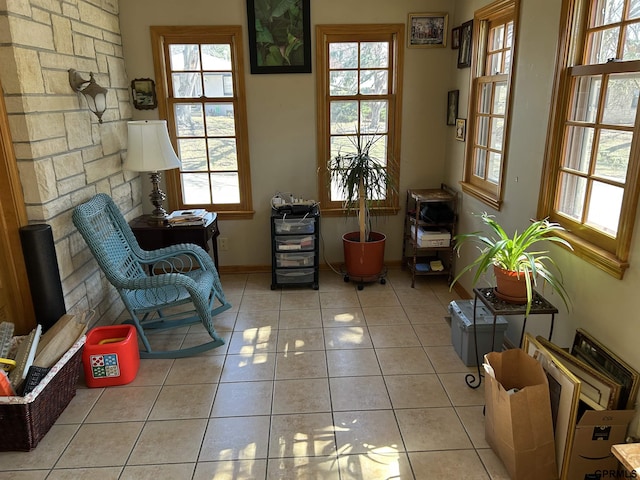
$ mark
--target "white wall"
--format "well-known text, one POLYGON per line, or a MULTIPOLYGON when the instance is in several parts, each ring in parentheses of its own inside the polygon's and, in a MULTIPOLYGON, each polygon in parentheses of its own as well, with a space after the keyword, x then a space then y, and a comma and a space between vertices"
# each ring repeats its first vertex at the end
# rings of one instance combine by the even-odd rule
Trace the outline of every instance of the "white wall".
MULTIPOLYGON (((504 202, 501 212, 497 212, 467 195, 463 196, 459 231, 473 231, 482 228, 477 219, 471 217, 472 213, 491 212, 510 231, 523 229, 536 212, 551 100, 561 2, 554 0, 522 0, 512 121, 508 164, 506 174, 504 202)), ((552 341, 562 346, 570 346, 577 328, 583 328, 639 371, 640 369, 640 330, 635 296, 640 288, 638 253, 638 236, 635 234, 631 252, 631 264, 623 280, 617 280, 568 252, 551 246, 553 257, 563 271, 567 288, 573 303, 571 311, 567 312, 559 299, 548 291, 542 292, 560 309, 552 341)), ((464 145, 454 140, 452 132, 447 139, 446 176, 448 183, 455 184, 462 178, 464 145)), ((459 3, 455 24, 459 24, 473 17, 473 11, 490 2, 476 0, 459 3)), ((459 70, 452 66, 453 85, 461 90, 461 99, 468 97, 469 69, 459 70)), ((540 316, 531 318, 528 323, 534 334, 547 335, 549 322, 540 316)), ((468 262, 473 252, 469 249, 458 259, 459 265, 468 262)), ((469 274, 461 283, 471 292, 469 274)), ((638 436, 639 423, 636 419, 631 430, 638 436)))
MULTIPOLYGON (((219 253, 221 266, 270 266, 269 220, 271 197, 278 191, 290 192, 306 198, 318 198, 316 172, 316 149, 315 64, 311 74, 250 74, 247 34, 243 37, 253 195, 255 214, 254 220, 220 221, 221 235, 229 238, 229 251, 219 253)), ((405 49, 403 128, 400 189, 437 187, 442 182, 445 145, 441 140, 448 131, 445 124, 446 94, 449 84, 449 64, 454 52, 450 48, 420 49, 405 49)), ((129 79, 154 76, 149 30, 150 25, 241 25, 246 33, 246 2, 222 0, 129 0, 120 2, 120 18, 127 72, 129 79)), ((323 0, 311 2, 312 43, 315 39, 315 24, 376 23, 407 23, 408 13, 427 12, 453 12, 455 3, 447 0, 323 0)), ((320 226, 327 260, 338 265, 342 260, 341 234, 352 229, 344 218, 323 218, 320 226)), ((379 220, 377 228, 388 235, 386 257, 388 261, 399 261, 401 256, 402 214, 379 220)), ((156 118, 155 111, 134 111, 134 118, 156 118)))

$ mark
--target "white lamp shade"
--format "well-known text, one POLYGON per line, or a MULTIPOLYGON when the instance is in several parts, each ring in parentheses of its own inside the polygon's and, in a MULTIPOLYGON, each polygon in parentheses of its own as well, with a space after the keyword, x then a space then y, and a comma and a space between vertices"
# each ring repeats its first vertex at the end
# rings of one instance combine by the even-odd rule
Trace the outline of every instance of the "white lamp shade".
POLYGON ((181 167, 181 162, 175 153, 168 134, 167 125, 166 121, 162 120, 149 120, 147 121, 134 121, 128 122, 128 152, 122 168, 126 170, 142 172, 149 172, 167 170, 181 167))

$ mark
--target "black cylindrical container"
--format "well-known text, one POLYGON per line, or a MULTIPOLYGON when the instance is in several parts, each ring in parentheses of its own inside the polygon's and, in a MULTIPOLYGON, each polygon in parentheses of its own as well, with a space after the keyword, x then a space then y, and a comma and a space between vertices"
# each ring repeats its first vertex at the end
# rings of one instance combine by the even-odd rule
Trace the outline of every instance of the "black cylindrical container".
POLYGON ((37 323, 42 325, 43 333, 56 322, 60 317, 66 313, 66 309, 51 227, 47 224, 35 224, 22 227, 19 230, 28 279, 37 323))

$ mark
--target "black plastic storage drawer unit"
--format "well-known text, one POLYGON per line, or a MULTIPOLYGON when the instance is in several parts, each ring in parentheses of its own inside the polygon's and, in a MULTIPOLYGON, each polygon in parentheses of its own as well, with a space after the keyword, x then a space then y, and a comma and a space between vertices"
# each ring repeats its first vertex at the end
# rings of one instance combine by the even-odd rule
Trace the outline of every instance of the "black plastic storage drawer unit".
POLYGON ((285 285, 299 286, 310 285, 314 290, 319 288, 318 277, 319 255, 319 212, 317 206, 309 207, 309 213, 286 213, 272 209, 271 222, 272 266, 272 290, 285 285))

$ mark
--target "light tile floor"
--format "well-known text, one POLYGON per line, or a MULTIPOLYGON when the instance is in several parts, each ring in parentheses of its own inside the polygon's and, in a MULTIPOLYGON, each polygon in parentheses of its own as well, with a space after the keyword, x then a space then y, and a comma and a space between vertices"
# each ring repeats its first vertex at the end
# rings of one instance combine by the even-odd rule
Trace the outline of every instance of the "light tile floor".
MULTIPOLYGON (((142 360, 136 380, 126 386, 85 389, 82 378, 75 398, 33 452, 0 452, 0 480, 121 479, 196 479, 315 479, 320 480, 435 479, 452 478, 479 479, 509 479, 501 463, 484 440, 483 385, 475 391, 465 385, 465 375, 476 370, 465 366, 452 347, 446 307, 455 297, 439 277, 420 277, 412 290, 408 272, 390 268, 386 284, 372 283, 360 290, 331 271, 321 271, 319 291, 308 288, 270 289, 270 274, 222 275, 223 288, 234 308, 216 318, 216 328, 226 341, 224 346, 196 357, 171 360, 142 360)), ((167 345, 195 342, 204 334, 201 326, 192 326, 154 339, 167 345)))

